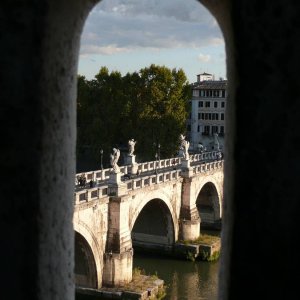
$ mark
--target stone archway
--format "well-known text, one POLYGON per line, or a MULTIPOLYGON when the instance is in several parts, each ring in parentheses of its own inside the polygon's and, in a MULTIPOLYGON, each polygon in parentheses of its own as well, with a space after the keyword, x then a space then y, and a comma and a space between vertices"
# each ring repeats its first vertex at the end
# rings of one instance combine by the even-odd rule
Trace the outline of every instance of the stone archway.
POLYGON ((171 250, 175 240, 174 226, 172 216, 170 211, 167 205, 161 199, 155 198, 146 203, 141 210, 135 221, 131 231, 132 241, 134 249, 142 249, 163 250, 167 251, 171 250))
POLYGON ((97 288, 97 274, 96 263, 93 254, 92 250, 88 243, 82 235, 75 231, 75 282, 76 286, 86 287, 93 288, 97 288))
POLYGON ((201 228, 207 228, 211 229, 220 228, 221 222, 221 203, 218 192, 215 185, 211 181, 204 184, 199 193, 196 200, 196 204, 201 220, 201 228))

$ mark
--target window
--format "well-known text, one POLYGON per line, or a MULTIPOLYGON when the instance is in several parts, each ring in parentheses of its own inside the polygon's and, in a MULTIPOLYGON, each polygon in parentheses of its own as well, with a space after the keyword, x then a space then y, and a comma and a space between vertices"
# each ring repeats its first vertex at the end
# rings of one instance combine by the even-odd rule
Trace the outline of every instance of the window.
POLYGON ((200 119, 200 113, 198 113, 198 119, 200 119))
POLYGON ((221 120, 224 120, 224 113, 221 113, 221 120))
POLYGON ((200 126, 198 124, 197 128, 197 132, 201 131, 200 130, 200 126))
POLYGON ((218 126, 212 126, 212 134, 217 133, 218 133, 218 126))
POLYGON ((225 102, 223 100, 221 103, 221 107, 224 108, 225 106, 225 102))
POLYGON ((216 114, 216 120, 219 120, 219 114, 216 114))
POLYGON ((193 95, 194 97, 198 97, 199 95, 199 91, 197 90, 193 90, 193 95))
POLYGON ((203 101, 199 101, 198 103, 198 107, 203 107, 203 101))
POLYGON ((204 130, 203 135, 209 135, 210 130, 210 126, 204 126, 204 130))
POLYGON ((214 104, 214 108, 217 108, 218 106, 218 102, 215 101, 214 104))
POLYGON ((205 107, 208 108, 210 107, 210 102, 208 101, 205 102, 205 107))

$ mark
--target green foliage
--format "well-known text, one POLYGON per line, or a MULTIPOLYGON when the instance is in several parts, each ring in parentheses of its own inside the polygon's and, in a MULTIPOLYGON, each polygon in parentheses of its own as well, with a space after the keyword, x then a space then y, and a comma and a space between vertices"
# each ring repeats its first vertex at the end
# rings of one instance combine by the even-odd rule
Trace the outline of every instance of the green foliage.
POLYGON ((204 244, 211 245, 215 243, 220 241, 220 237, 212 235, 206 234, 201 234, 198 238, 191 240, 185 240, 181 241, 182 243, 187 244, 204 244))
POLYGON ((195 257, 193 253, 191 251, 187 251, 186 255, 186 259, 194 262, 195 261, 195 257))
POLYGON ((136 153, 140 160, 154 159, 154 155, 157 150, 157 145, 161 144, 161 158, 170 157, 176 154, 178 146, 178 138, 180 134, 185 132, 185 122, 188 112, 188 101, 190 97, 190 86, 182 69, 178 70, 152 64, 150 67, 142 69, 138 72, 128 73, 122 77, 120 73, 115 71, 110 73, 106 67, 102 67, 94 79, 89 81, 83 76, 78 76, 77 119, 77 154, 81 153, 87 148, 91 149, 98 161, 100 160, 99 150, 103 149, 106 156, 102 158, 107 162, 113 147, 127 148, 127 141, 132 138, 138 141, 136 145, 136 153))
POLYGON ((220 251, 216 251, 211 255, 209 255, 209 252, 204 250, 202 250, 200 254, 200 258, 201 260, 210 262, 218 260, 218 259, 220 255, 220 251))
POLYGON ((133 267, 132 274, 133 277, 137 277, 141 275, 145 275, 146 274, 144 269, 140 269, 139 267, 135 267, 134 269, 133 267))

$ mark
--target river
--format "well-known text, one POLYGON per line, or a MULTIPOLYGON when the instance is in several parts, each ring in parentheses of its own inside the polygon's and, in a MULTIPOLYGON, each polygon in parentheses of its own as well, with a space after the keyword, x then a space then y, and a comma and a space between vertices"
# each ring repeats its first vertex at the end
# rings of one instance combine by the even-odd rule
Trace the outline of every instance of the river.
POLYGON ((146 272, 146 274, 157 274, 157 276, 165 281, 167 296, 163 299, 168 300, 197 300, 201 299, 212 300, 216 300, 217 298, 218 275, 219 265, 219 261, 211 262, 195 261, 195 262, 156 256, 152 256, 141 254, 135 254, 134 261, 134 267, 138 267, 146 272))
MULTIPOLYGON (((164 300, 198 300, 202 299, 209 300, 217 300, 218 282, 219 260, 214 262, 208 262, 197 260, 193 262, 191 261, 176 259, 170 257, 137 253, 134 253, 133 267, 138 268, 144 271, 146 275, 151 275, 156 274, 159 278, 164 280, 166 287, 166 292, 167 294, 164 300)), ((85 297, 77 295, 76 300, 95 300, 98 298, 85 297)), ((205 232, 212 234, 220 235, 220 232, 205 232)))

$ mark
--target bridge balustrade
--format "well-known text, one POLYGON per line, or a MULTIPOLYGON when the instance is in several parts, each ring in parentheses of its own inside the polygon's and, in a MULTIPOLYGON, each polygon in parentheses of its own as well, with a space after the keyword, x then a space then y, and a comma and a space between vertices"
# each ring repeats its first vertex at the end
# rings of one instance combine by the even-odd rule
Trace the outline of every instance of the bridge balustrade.
MULTIPOLYGON (((138 169, 140 172, 153 171, 157 169, 162 169, 172 167, 181 166, 181 160, 180 156, 175 158, 170 158, 157 161, 153 161, 141 163, 138 163, 138 169)), ((109 176, 112 171, 112 168, 107 168, 102 170, 97 170, 86 172, 77 173, 75 179, 75 184, 77 187, 79 183, 78 181, 80 176, 85 176, 87 183, 92 179, 95 183, 99 183, 109 179, 109 176)), ((217 155, 220 151, 211 151, 209 152, 205 152, 197 154, 190 155, 190 162, 196 162, 217 159, 217 155)), ((120 171, 124 174, 130 173, 131 169, 131 165, 126 165, 124 166, 120 166, 120 171)))
MULTIPOLYGON (((169 181, 180 178, 181 170, 171 170, 166 172, 147 176, 136 178, 126 182, 127 187, 127 191, 132 190, 143 188, 145 186, 149 186, 169 181)), ((108 196, 108 185, 105 185, 97 187, 84 189, 76 192, 74 194, 75 205, 79 204, 93 200, 103 198, 108 196)))
POLYGON ((74 193, 75 206, 76 205, 84 202, 88 202, 92 200, 103 198, 108 196, 108 186, 104 186, 100 187, 82 190, 74 193))
POLYGON ((137 178, 130 180, 130 182, 127 181, 127 190, 133 190, 137 189, 142 188, 145 186, 149 186, 176 179, 178 179, 180 176, 181 171, 179 170, 172 170, 162 173, 156 175, 156 174, 143 177, 137 178))
POLYGON ((195 166, 193 169, 193 172, 194 174, 207 172, 208 171, 220 168, 222 168, 224 163, 224 160, 219 160, 221 161, 216 161, 203 164, 195 166))

